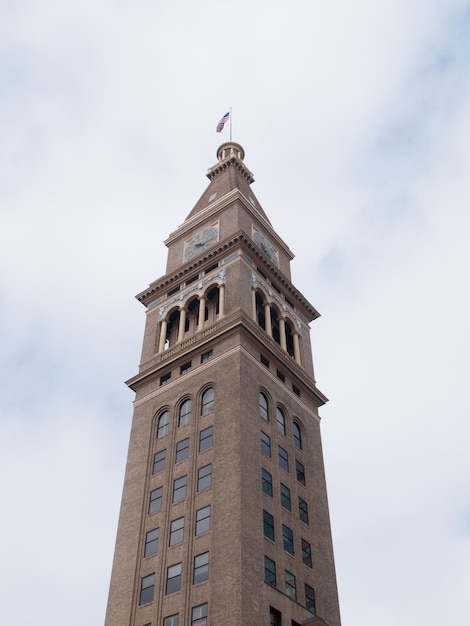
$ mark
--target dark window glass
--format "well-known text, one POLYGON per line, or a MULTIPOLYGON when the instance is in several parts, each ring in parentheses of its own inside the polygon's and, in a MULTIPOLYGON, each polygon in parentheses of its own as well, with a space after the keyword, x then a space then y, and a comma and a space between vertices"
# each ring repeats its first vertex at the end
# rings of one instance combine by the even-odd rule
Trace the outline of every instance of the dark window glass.
POLYGON ((300 397, 300 389, 294 385, 292 385, 292 389, 295 394, 300 397))
POLYGON ((296 471, 297 481, 302 484, 305 485, 305 471, 304 466, 300 461, 296 460, 296 471))
POLYGON ((282 626, 282 617, 281 613, 272 607, 270 607, 270 626, 282 626))
POLYGON ((169 422, 169 411, 164 411, 166 412, 162 413, 158 419, 157 438, 160 438, 168 434, 169 422))
POLYGON ((283 469, 288 472, 289 470, 288 456, 288 452, 283 448, 280 446, 278 446, 279 464, 279 466, 283 469))
POLYGON ((268 402, 267 397, 263 394, 265 393, 260 392, 259 395, 259 407, 260 415, 264 420, 269 421, 269 415, 268 402))
POLYGON ((273 492, 272 475, 263 468, 262 471, 262 489, 264 493, 271 497, 273 496, 273 492))
POLYGON ((163 487, 160 487, 150 492, 149 510, 149 514, 161 510, 162 501, 163 487))
POLYGON ((187 476, 182 476, 182 477, 175 479, 173 485, 173 503, 180 501, 186 497, 187 476))
POLYGON ((200 535, 209 531, 210 529, 211 509, 210 505, 202 508, 196 511, 196 521, 195 532, 196 536, 200 535))
POLYGON ((291 496, 290 489, 285 485, 281 483, 280 485, 281 505, 284 508, 289 511, 291 511, 291 496))
POLYGON ((316 614, 315 597, 315 593, 313 588, 306 584, 305 585, 305 595, 306 607, 312 614, 316 614))
POLYGON ((179 615, 177 614, 175 615, 169 616, 164 618, 163 626, 179 626, 179 615))
POLYGON ((206 450, 211 448, 213 444, 213 428, 214 427, 210 426, 200 431, 199 438, 199 452, 202 452, 206 450))
POLYGON ((266 556, 264 558, 264 578, 265 582, 272 586, 276 586, 276 566, 275 562, 266 556))
POLYGON ((276 414, 277 430, 280 434, 285 435, 286 431, 285 422, 285 417, 283 411, 278 407, 276 410, 276 414))
POLYGON ((298 449, 302 449, 302 437, 300 428, 296 422, 293 422, 293 438, 294 444, 298 449))
POLYGON ((145 558, 146 557, 156 554, 158 550, 159 527, 147 532, 146 535, 144 554, 145 558))
POLYGON ((209 552, 205 552, 194 557, 194 565, 193 584, 197 584, 208 580, 209 572, 209 552))
POLYGON ((274 519, 273 515, 263 509, 263 522, 264 536, 273 541, 274 541, 275 537, 274 532, 274 519))
POLYGON ((265 357, 262 355, 260 355, 260 359, 262 364, 267 367, 269 368, 269 360, 265 357))
POLYGON ((307 524, 309 523, 308 512, 308 508, 307 504, 303 499, 299 497, 298 500, 299 512, 299 516, 300 520, 307 524))
POLYGON ((209 351, 201 355, 201 363, 204 363, 208 361, 212 358, 213 354, 212 350, 209 351))
POLYGON ((207 626, 207 620, 205 619, 208 615, 208 607, 207 603, 205 603, 192 608, 191 626, 207 626))
POLYGON ((179 411, 179 417, 178 426, 181 427, 188 425, 190 423, 192 410, 192 402, 189 398, 181 404, 179 411))
POLYGON ((184 534, 184 516, 175 520, 171 521, 170 528, 170 534, 169 545, 172 546, 177 545, 183 542, 184 534))
POLYGON ((277 370, 277 376, 281 381, 285 382, 285 375, 279 370, 277 370))
POLYGON ((181 587, 181 574, 182 564, 178 563, 167 568, 166 591, 165 590, 166 595, 179 591, 181 587))
POLYGON ((139 604, 140 605, 153 601, 154 594, 155 578, 155 574, 151 574, 146 576, 141 579, 141 586, 139 604))
POLYGON ((201 415, 206 415, 214 410, 214 388, 209 388, 204 391, 202 396, 201 405, 201 415))
POLYGON ((165 469, 166 451, 167 450, 161 450, 154 455, 153 474, 157 474, 165 469))
POLYGON ((187 459, 189 455, 189 448, 190 440, 191 439, 187 438, 183 440, 176 443, 176 457, 175 462, 177 463, 183 461, 187 459))
POLYGON ((294 600, 297 600, 296 577, 290 572, 285 569, 285 594, 294 600))
POLYGON ((294 555, 294 547, 293 530, 288 527, 282 524, 283 542, 283 547, 285 551, 293 555, 294 555))
POLYGON ((267 457, 271 458, 271 440, 269 436, 262 431, 261 432, 261 449, 262 453, 266 455, 267 457))
MULTIPOLYGON (((181 375, 184 374, 190 370, 192 365, 191 361, 187 363, 186 363, 180 367, 180 373, 181 375)), ((189 327, 188 325, 188 329, 189 331, 189 327)), ((189 322, 189 320, 186 321, 189 322)))
POLYGON ((170 381, 171 375, 171 373, 168 373, 160 378, 160 386, 162 386, 166 384, 170 381))
POLYGON ((198 476, 197 491, 199 492, 211 487, 212 477, 212 465, 208 464, 198 470, 198 476))
POLYGON ((302 559, 304 564, 311 568, 312 568, 312 557, 311 546, 308 542, 303 539, 301 540, 302 554, 302 559))

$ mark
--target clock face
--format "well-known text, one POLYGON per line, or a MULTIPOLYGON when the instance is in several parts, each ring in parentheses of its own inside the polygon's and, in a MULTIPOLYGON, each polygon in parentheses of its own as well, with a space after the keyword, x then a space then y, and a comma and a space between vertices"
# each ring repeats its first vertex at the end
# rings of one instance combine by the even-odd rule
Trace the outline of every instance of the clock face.
POLYGON ((197 256, 209 248, 219 240, 219 231, 218 224, 216 224, 205 228, 195 234, 185 243, 184 252, 184 260, 186 261, 197 256))
POLYGON ((273 264, 279 267, 279 259, 277 251, 263 234, 258 231, 253 230, 253 240, 256 245, 260 248, 273 264))

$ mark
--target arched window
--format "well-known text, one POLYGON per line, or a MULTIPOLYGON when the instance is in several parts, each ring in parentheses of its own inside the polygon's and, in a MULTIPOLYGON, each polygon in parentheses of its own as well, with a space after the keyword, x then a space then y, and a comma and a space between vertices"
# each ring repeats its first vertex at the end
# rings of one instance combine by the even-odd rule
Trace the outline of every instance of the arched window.
POLYGON ((294 341, 293 337, 294 333, 292 326, 289 320, 286 320, 285 328, 286 330, 286 343, 287 351, 291 357, 294 357, 294 341))
POLYGON ((266 331, 266 323, 265 316, 264 301, 262 296, 259 291, 256 291, 255 297, 256 303, 256 316, 258 324, 266 331))
POLYGON ((201 415, 208 414, 214 410, 214 389, 211 387, 204 391, 201 401, 201 415))
POLYGON ((216 285, 207 292, 206 297, 206 304, 204 320, 210 323, 214 323, 219 313, 219 287, 216 285))
POLYGON ((178 336, 178 332, 180 317, 180 311, 176 308, 171 314, 168 319, 167 329, 166 336, 165 345, 165 349, 169 348, 176 344, 178 336))
POLYGON ((168 434, 169 422, 169 411, 164 411, 160 416, 158 419, 157 432, 157 438, 160 438, 168 434))
POLYGON ((181 427, 188 425, 190 423, 192 407, 192 403, 190 399, 186 399, 181 405, 179 411, 179 415, 178 426, 181 427))
POLYGON ((199 302, 198 298, 194 298, 187 306, 187 313, 185 325, 185 332, 189 332, 194 333, 197 329, 199 318, 199 302))
POLYGON ((279 316, 278 312, 275 307, 271 307, 270 310, 271 322, 272 336, 275 341, 279 344, 281 343, 280 336, 280 327, 279 316))
POLYGON ((285 417, 283 411, 278 407, 276 410, 277 429, 279 433, 285 435, 286 431, 285 424, 285 417))
POLYGON ((269 421, 269 413, 268 402, 267 398, 262 391, 259 394, 259 407, 260 415, 264 420, 269 421))
POLYGON ((298 449, 302 449, 302 437, 301 430, 299 426, 296 422, 293 422, 293 438, 294 444, 298 449))

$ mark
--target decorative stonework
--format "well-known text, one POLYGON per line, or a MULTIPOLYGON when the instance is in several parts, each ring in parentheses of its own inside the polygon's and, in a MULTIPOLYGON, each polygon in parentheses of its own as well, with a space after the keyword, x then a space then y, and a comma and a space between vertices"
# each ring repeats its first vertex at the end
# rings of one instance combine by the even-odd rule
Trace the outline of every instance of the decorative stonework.
POLYGON ((288 313, 289 315, 295 322, 299 335, 302 335, 302 328, 301 323, 298 317, 291 308, 286 305, 284 301, 279 297, 277 293, 272 290, 271 286, 258 277, 253 271, 252 274, 251 284, 254 287, 259 284, 269 296, 271 300, 275 301, 279 306, 284 313, 288 313))
POLYGON ((206 276, 198 283, 183 291, 160 307, 158 315, 158 321, 161 321, 168 309, 176 303, 180 303, 187 299, 188 296, 196 292, 201 292, 208 283, 216 281, 220 284, 225 284, 226 278, 226 270, 224 269, 216 273, 206 276))

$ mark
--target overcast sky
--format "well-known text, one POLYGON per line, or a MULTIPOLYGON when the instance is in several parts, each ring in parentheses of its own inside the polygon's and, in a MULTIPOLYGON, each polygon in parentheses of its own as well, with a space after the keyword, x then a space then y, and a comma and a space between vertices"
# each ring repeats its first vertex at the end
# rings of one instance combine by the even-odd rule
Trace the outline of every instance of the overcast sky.
POLYGON ((470 582, 470 339, 470 123, 470 1, 458 0, 268 0, 165 0, 0 0, 0 491, 0 587, 1 623, 10 626, 103 626, 134 395, 122 382, 137 373, 144 325, 144 308, 133 297, 165 272, 166 249, 162 241, 183 221, 208 183, 204 172, 216 162, 216 147, 230 136, 214 132, 220 116, 233 107, 233 139, 245 147, 245 162, 256 178, 253 190, 280 235, 297 255, 292 264, 293 282, 323 315, 311 326, 318 387, 331 399, 322 411, 322 429, 343 626, 412 626, 467 623, 470 582))

